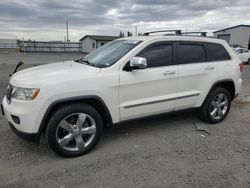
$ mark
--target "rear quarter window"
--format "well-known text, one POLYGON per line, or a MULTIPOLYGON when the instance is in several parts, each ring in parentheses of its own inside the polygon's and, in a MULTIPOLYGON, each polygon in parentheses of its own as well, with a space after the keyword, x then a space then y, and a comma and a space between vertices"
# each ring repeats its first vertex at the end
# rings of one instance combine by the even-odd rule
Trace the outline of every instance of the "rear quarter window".
POLYGON ((219 61, 230 60, 231 58, 227 51, 226 50, 221 44, 211 43, 204 43, 205 49, 206 51, 207 61, 219 61))

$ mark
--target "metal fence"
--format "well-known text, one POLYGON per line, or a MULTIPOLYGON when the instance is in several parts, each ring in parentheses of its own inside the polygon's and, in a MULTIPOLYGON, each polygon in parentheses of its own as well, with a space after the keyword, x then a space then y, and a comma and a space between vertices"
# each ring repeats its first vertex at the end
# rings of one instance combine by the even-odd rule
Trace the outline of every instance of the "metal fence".
POLYGON ((52 41, 47 42, 43 41, 24 41, 18 40, 17 43, 20 50, 20 51, 27 52, 80 52, 82 51, 81 44, 80 42, 70 42, 52 41))
POLYGON ((16 49, 17 47, 17 40, 9 39, 0 39, 0 49, 16 49))

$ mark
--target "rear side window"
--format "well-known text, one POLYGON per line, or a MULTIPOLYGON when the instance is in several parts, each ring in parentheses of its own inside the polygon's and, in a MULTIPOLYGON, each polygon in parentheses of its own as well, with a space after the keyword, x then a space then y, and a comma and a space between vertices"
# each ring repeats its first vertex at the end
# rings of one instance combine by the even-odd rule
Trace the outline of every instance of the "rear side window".
POLYGON ((206 49, 207 61, 217 61, 230 60, 231 58, 227 51, 226 50, 222 45, 214 43, 204 43, 205 49, 206 49))
POLYGON ((202 44, 203 43, 187 42, 179 42, 177 49, 177 60, 178 64, 184 64, 193 63, 204 62, 206 61, 206 57, 205 50, 202 44))
POLYGON ((239 54, 243 53, 242 49, 238 49, 234 52, 237 54, 239 54))
POLYGON ((248 53, 249 51, 250 50, 242 49, 242 53, 248 53))
POLYGON ((148 67, 157 67, 171 65, 172 63, 172 57, 173 47, 172 43, 158 43, 151 45, 143 50, 137 54, 138 57, 142 57, 146 58, 148 67))

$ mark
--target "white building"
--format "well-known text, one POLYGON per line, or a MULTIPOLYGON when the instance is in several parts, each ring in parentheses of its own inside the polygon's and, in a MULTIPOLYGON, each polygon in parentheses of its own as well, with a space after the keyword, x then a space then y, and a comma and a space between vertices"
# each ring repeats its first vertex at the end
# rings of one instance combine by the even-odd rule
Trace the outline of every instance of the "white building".
POLYGON ((214 37, 226 40, 230 45, 239 45, 246 48, 250 49, 250 25, 238 25, 236 26, 223 29, 213 32, 214 36, 214 37))
POLYGON ((108 42, 109 42, 118 38, 119 37, 111 36, 107 36, 91 35, 88 35, 84 36, 84 37, 80 39, 82 46, 82 52, 87 53, 89 53, 93 51, 99 47, 107 43, 108 42))

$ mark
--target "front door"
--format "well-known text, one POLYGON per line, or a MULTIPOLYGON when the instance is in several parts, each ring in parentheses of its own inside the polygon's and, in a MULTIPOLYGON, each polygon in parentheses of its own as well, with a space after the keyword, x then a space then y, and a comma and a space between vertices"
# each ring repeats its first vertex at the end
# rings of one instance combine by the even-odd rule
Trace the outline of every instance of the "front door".
POLYGON ((177 77, 178 75, 177 66, 173 64, 173 46, 172 42, 158 42, 152 44, 145 48, 135 56, 142 57, 146 58, 148 66, 146 69, 141 69, 129 71, 121 70, 120 75, 119 100, 121 120, 125 120, 169 111, 173 110, 175 106, 175 102, 177 87, 177 77))

